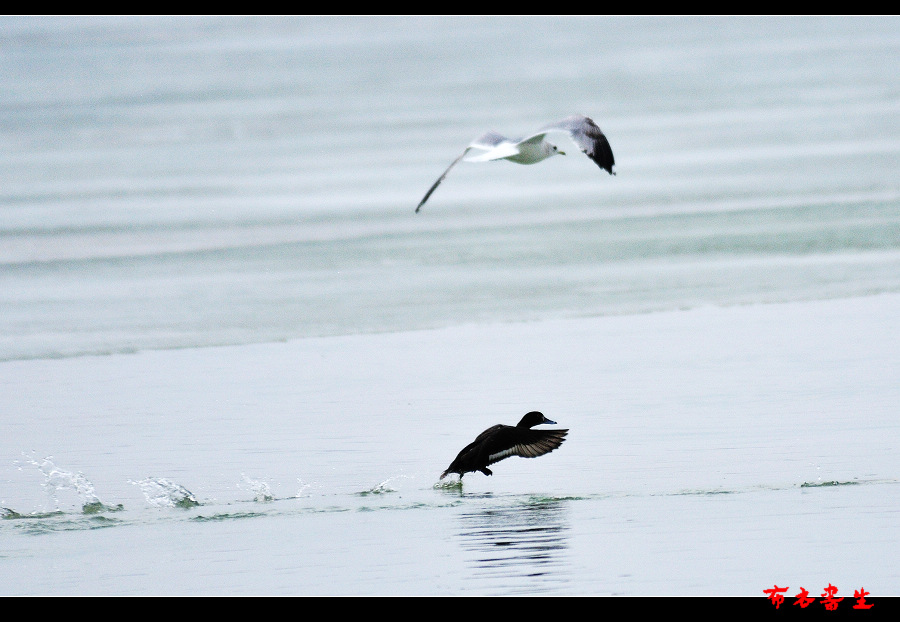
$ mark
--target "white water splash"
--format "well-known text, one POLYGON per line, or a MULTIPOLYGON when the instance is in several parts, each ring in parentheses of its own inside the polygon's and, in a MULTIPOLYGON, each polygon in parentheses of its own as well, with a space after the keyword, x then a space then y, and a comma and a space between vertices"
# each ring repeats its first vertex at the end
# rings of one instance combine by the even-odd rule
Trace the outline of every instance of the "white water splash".
POLYGON ((298 476, 297 480, 299 487, 298 491, 295 495, 295 498, 300 498, 304 496, 309 496, 310 493, 308 492, 314 485, 305 482, 300 478, 298 476))
POLYGON ((398 488, 391 485, 399 479, 409 479, 410 476, 402 475, 389 478, 383 481, 372 488, 359 494, 363 495, 392 493, 398 491, 398 488))
POLYGON ((249 477, 245 474, 242 474, 243 481, 254 494, 254 500, 260 503, 269 502, 275 499, 267 482, 260 480, 255 480, 249 477))
POLYGON ((156 507, 191 507, 201 505, 191 492, 182 486, 164 478, 147 478, 133 483, 140 487, 148 503, 156 507))
POLYGON ((100 500, 95 493, 94 485, 81 473, 75 473, 59 468, 52 461, 50 456, 40 461, 28 459, 29 463, 37 467, 44 476, 45 480, 42 485, 48 495, 52 500, 55 508, 59 509, 59 502, 58 493, 67 490, 74 491, 77 495, 82 508, 101 505, 100 500))

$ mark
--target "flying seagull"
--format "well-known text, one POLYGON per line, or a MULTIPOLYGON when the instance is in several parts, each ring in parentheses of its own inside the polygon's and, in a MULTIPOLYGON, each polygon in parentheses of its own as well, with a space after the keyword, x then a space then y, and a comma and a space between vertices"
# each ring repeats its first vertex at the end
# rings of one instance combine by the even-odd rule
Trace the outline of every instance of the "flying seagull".
POLYGON ((566 132, 579 148, 601 168, 614 175, 614 157, 608 140, 592 119, 581 115, 573 115, 559 122, 546 125, 537 132, 523 139, 511 139, 491 130, 473 141, 469 145, 450 165, 430 188, 415 210, 417 213, 455 165, 461 160, 469 162, 482 162, 505 159, 520 164, 534 164, 557 154, 566 155, 555 146, 546 141, 545 136, 552 132, 566 132), (472 149, 481 150, 481 153, 465 158, 472 149))

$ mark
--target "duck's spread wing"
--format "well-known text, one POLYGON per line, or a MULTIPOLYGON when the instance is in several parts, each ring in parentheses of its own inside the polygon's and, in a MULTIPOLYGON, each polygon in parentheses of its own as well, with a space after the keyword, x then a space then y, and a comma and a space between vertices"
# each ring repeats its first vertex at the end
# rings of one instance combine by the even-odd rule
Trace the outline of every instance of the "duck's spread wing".
POLYGON ((540 456, 555 450, 564 442, 569 429, 559 430, 524 430, 516 428, 508 428, 497 434, 496 444, 488 456, 488 464, 492 464, 511 456, 517 456, 527 458, 532 458, 540 456))
POLYGON ((583 115, 573 115, 559 122, 547 125, 539 130, 544 133, 552 131, 565 131, 586 155, 590 158, 601 168, 615 176, 613 169, 615 162, 611 147, 606 137, 593 120, 583 115))
POLYGON ((483 449, 485 439, 489 438, 499 430, 509 426, 498 424, 486 430, 477 436, 475 440, 462 449, 452 463, 451 468, 457 466, 460 462, 470 460, 478 460, 478 455, 483 449))

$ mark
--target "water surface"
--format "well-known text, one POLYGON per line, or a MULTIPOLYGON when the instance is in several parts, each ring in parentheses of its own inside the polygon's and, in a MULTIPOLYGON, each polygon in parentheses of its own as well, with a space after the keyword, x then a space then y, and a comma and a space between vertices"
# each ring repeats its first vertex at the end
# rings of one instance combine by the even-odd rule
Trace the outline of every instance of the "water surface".
POLYGON ((0 591, 7 594, 760 594, 772 584, 896 594, 897 508, 898 294, 900 290, 900 21, 896 18, 340 18, 0 17, 0 452, 0 591), (520 135, 575 112, 593 117, 613 144, 617 175, 610 178, 562 137, 567 156, 526 167, 504 162, 458 165, 421 212, 412 212, 426 190, 469 141, 489 129, 520 135), (441 470, 479 431, 537 409, 571 430, 566 444, 548 457, 501 462, 492 478, 470 474, 462 486, 434 487, 441 470))

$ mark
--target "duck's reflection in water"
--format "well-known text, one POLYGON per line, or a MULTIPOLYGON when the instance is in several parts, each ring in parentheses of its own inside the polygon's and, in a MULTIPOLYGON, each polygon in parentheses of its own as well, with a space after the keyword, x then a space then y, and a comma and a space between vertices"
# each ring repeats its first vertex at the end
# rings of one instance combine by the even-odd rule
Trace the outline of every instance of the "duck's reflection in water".
POLYGON ((568 501, 556 499, 533 498, 508 504, 494 503, 495 499, 485 497, 488 502, 475 511, 465 511, 460 515, 462 526, 459 534, 463 548, 473 553, 472 567, 477 578, 482 581, 494 579, 505 592, 527 592, 551 591, 565 581, 568 574, 566 559, 568 524, 568 501))

